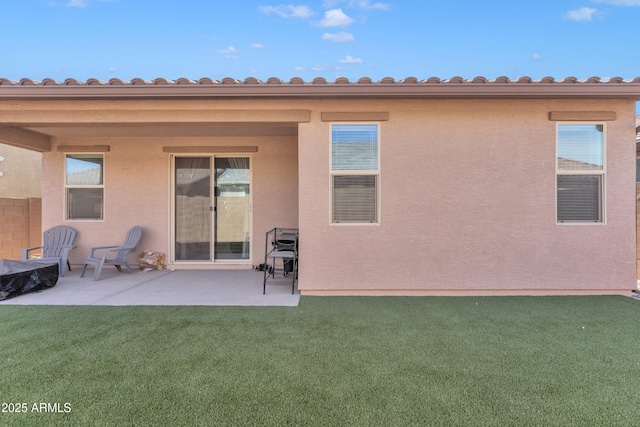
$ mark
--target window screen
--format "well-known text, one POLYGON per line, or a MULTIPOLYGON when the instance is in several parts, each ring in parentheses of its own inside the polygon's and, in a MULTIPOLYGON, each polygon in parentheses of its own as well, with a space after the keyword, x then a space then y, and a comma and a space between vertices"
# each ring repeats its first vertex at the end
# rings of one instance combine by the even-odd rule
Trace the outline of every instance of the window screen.
POLYGON ((376 221, 377 191, 377 177, 374 175, 333 175, 333 222, 366 222, 371 223, 376 221))
POLYGON ((601 215, 600 209, 601 189, 601 176, 577 175, 558 175, 557 179, 558 195, 557 197, 558 221, 600 221, 601 215))
POLYGON ((102 219, 103 203, 103 188, 68 188, 67 191, 68 219, 86 219, 95 220, 102 219))

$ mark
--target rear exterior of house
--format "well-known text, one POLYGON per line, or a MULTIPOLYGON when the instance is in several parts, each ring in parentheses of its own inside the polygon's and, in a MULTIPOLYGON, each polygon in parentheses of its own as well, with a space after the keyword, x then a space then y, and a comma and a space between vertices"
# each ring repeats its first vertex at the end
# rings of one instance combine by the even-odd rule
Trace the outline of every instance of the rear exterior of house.
POLYGON ((225 81, 40 82, 0 80, 0 142, 43 152, 43 229, 63 223, 79 230, 76 248, 70 262, 81 265, 91 246, 120 243, 129 227, 140 224, 145 230, 138 249, 164 252, 170 268, 250 268, 264 261, 264 234, 273 227, 300 228, 299 291, 306 295, 473 295, 628 294, 636 285, 635 103, 640 97, 640 80, 585 81, 427 80, 337 82, 225 81))

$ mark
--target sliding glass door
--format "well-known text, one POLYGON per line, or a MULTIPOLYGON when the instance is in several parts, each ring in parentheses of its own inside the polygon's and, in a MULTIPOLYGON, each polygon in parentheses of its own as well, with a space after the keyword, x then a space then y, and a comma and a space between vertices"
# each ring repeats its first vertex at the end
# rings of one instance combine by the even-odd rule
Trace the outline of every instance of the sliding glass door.
POLYGON ((250 173, 248 157, 215 157, 215 211, 214 232, 215 240, 214 255, 216 260, 227 259, 249 259, 250 229, 250 173))
POLYGON ((251 222, 250 187, 250 157, 216 157, 212 156, 188 157, 174 157, 174 253, 176 262, 185 261, 195 261, 210 262, 228 260, 250 260, 250 226, 251 222))

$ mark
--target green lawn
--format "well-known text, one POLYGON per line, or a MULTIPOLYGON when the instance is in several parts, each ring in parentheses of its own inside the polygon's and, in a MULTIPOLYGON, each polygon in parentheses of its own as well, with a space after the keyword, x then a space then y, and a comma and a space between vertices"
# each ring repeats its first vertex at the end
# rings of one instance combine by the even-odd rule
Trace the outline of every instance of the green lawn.
POLYGON ((101 426, 156 425, 390 426, 423 425, 456 426, 566 426, 631 426, 640 424, 640 340, 636 333, 640 318, 640 300, 615 297, 302 297, 300 307, 92 307, 0 306, 0 392, 3 408, 0 425, 46 426, 51 425, 101 426), (50 412, 38 412, 42 402, 50 412), (25 413, 8 412, 24 407, 25 413))

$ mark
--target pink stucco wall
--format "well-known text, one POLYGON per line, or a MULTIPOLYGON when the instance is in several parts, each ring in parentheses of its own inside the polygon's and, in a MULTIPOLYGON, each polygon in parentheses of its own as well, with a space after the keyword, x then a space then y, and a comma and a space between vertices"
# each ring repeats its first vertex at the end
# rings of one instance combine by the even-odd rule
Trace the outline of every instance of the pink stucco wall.
MULTIPOLYGON (((87 138, 59 138, 55 145, 110 145, 110 151, 105 154, 105 204, 104 221, 64 221, 64 185, 63 176, 65 153, 54 151, 44 154, 44 174, 47 178, 43 183, 44 204, 43 209, 44 228, 63 223, 76 228, 79 232, 76 242, 78 247, 72 251, 71 263, 81 264, 88 254, 90 247, 117 244, 123 240, 128 229, 134 225, 140 225, 145 230, 137 251, 152 250, 169 254, 170 212, 170 153, 163 152, 162 146, 248 146, 258 146, 258 152, 250 153, 252 173, 252 204, 253 216, 251 244, 251 261, 257 265, 264 256, 264 237, 267 230, 275 226, 288 227, 298 227, 297 208, 297 146, 295 137, 225 137, 151 138, 147 137, 87 138)), ((190 263, 188 268, 201 268, 207 265, 190 263)), ((131 262, 137 263, 137 257, 131 254, 131 262)), ((180 268, 180 265, 169 264, 169 268, 180 268)))
MULTIPOLYGON (((195 135, 183 138, 158 136, 55 137, 52 151, 43 154, 43 227, 63 223, 63 152, 56 151, 59 145, 110 145, 110 151, 105 154, 105 221, 69 223, 79 230, 78 245, 72 256, 72 263, 81 263, 91 246, 119 243, 127 229, 136 223, 146 228, 139 249, 169 252, 170 180, 170 155, 162 151, 162 146, 233 145, 258 145, 258 151, 252 154, 252 265, 263 261, 265 231, 274 226, 299 227, 301 238, 299 289, 303 295, 421 295, 627 293, 636 286, 635 229, 635 177, 634 102, 625 100, 394 100, 248 99, 198 103, 203 118, 207 110, 250 110, 247 121, 261 122, 261 111, 271 118, 275 109, 310 110, 310 120, 298 123, 298 136, 223 137, 195 135), (606 211, 606 223, 586 225, 555 224, 555 148, 556 122, 548 120, 550 111, 613 111, 618 118, 607 122, 606 211), (321 120, 321 112, 377 112, 388 112, 388 119, 380 122, 380 223, 376 225, 330 225, 330 123, 321 120)), ((196 108, 184 101, 180 104, 140 103, 137 116, 144 116, 144 108, 196 108)), ((111 103, 104 109, 133 108, 111 103)))
POLYGON ((381 212, 379 225, 330 225, 329 124, 315 120, 300 126, 300 226, 305 245, 300 264, 300 289, 302 294, 428 295, 598 293, 627 293, 636 286, 635 267, 635 157, 633 103, 626 101, 471 100, 381 101, 353 101, 340 104, 340 111, 389 111, 389 120, 380 124, 380 183, 381 212), (555 122, 549 120, 549 111, 616 111, 618 118, 607 126, 606 224, 577 225, 555 224, 555 122))

